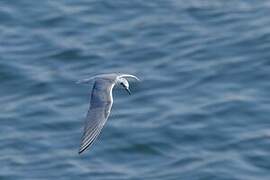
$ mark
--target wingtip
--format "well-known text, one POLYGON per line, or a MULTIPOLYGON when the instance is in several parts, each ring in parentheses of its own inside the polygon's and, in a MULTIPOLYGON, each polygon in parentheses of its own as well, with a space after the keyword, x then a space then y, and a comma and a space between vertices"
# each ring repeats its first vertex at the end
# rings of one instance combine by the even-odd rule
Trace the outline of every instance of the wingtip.
POLYGON ((79 155, 83 153, 84 152, 86 148, 82 148, 84 149, 79 149, 78 153, 79 155))
POLYGON ((78 154, 82 154, 85 150, 89 148, 89 146, 93 143, 91 143, 85 146, 81 146, 79 149, 78 154))
POLYGON ((140 82, 142 81, 140 78, 136 77, 136 80, 140 82))

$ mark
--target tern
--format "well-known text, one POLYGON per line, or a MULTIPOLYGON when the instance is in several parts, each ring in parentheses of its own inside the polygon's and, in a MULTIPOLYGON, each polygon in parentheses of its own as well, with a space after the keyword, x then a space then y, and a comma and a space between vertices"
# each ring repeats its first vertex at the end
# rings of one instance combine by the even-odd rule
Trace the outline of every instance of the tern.
POLYGON ((80 146, 79 151, 79 155, 83 152, 93 144, 97 137, 100 133, 109 116, 113 102, 112 91, 115 85, 122 85, 127 92, 131 94, 129 87, 129 82, 128 84, 127 78, 132 78, 138 80, 140 78, 130 74, 112 73, 110 74, 102 74, 94 76, 93 77, 77 81, 77 83, 85 83, 93 81, 93 85, 91 93, 90 104, 88 112, 86 118, 80 146))

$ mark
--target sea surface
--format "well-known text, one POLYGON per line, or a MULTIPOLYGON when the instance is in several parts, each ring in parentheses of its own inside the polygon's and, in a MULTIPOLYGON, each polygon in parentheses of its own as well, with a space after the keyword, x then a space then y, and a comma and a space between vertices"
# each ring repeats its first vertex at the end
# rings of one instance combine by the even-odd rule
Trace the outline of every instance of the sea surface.
POLYGON ((227 1, 205 0, 138 0, 134 1, 122 0, 66 0, 48 1, 26 0, 0 0, 0 176, 0 180, 164 180, 270 180, 270 174, 270 2, 266 0, 255 1, 249 0, 231 0, 227 1), (75 84, 77 80, 93 76, 98 73, 122 72, 137 75, 142 82, 131 82, 131 97, 121 88, 114 88, 114 103, 111 114, 100 136, 92 147, 79 156, 78 151, 85 118, 89 105, 91 84, 75 84))

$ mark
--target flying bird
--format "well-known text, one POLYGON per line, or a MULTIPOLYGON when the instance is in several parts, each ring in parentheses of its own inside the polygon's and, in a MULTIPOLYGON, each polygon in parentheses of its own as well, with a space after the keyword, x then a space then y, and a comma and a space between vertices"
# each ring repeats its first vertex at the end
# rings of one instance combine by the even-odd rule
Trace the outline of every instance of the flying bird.
POLYGON ((85 83, 93 80, 93 85, 91 93, 90 104, 88 112, 85 121, 84 129, 79 150, 79 154, 80 154, 92 145, 95 140, 100 133, 109 116, 113 102, 112 91, 115 85, 122 85, 127 92, 131 94, 129 87, 129 82, 128 84, 127 78, 131 78, 139 80, 136 76, 128 74, 113 73, 109 74, 102 74, 86 79, 80 80, 76 83, 85 83))

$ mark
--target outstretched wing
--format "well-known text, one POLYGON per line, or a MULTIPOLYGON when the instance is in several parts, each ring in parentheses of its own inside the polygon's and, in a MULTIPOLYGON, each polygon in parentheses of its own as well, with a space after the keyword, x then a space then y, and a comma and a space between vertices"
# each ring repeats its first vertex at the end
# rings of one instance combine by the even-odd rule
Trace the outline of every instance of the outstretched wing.
POLYGON ((110 81, 102 79, 96 79, 94 83, 91 95, 90 104, 90 105, 85 122, 84 131, 82 136, 81 143, 79 151, 79 153, 81 153, 90 146, 91 146, 97 137, 100 133, 110 113, 113 101, 112 96, 112 89, 114 85, 115 84, 110 81))
POLYGON ((128 78, 133 78, 137 80, 138 81, 139 81, 141 80, 137 77, 133 75, 129 74, 119 74, 119 77, 128 78))

